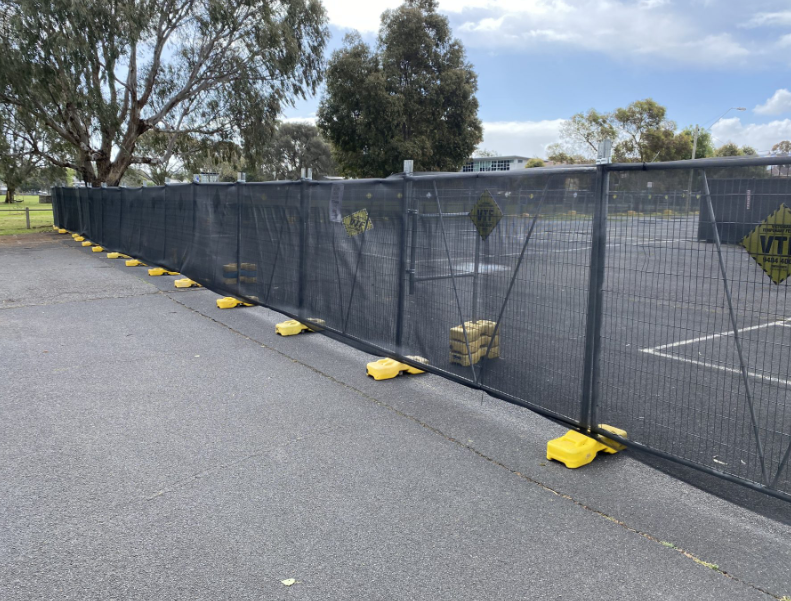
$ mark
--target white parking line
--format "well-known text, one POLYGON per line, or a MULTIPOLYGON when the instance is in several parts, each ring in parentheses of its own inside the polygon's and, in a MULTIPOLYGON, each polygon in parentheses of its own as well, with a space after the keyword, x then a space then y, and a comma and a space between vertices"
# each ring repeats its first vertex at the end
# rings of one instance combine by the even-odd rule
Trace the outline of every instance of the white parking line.
MULTIPOLYGON (((742 370, 705 361, 691 359, 663 352, 664 350, 690 344, 712 340, 733 335, 733 330, 724 332, 643 349, 639 351, 654 356, 680 361, 697 366, 706 367, 730 373, 740 374, 742 370)), ((746 375, 759 380, 791 387, 791 380, 776 377, 748 371, 746 375)), ((791 327, 791 317, 782 320, 740 329, 740 333, 771 327, 791 327)))

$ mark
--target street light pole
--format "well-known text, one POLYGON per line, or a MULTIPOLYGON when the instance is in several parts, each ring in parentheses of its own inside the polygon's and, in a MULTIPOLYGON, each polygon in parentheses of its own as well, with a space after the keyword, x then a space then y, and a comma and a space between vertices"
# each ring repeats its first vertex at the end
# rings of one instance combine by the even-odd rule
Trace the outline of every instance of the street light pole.
MULTIPOLYGON (((685 213, 689 214, 691 207, 692 187, 694 170, 690 170, 688 189, 686 201, 685 213)), ((697 146, 699 134, 699 126, 696 124, 694 132, 693 146, 692 159, 694 160, 696 157, 697 146)))

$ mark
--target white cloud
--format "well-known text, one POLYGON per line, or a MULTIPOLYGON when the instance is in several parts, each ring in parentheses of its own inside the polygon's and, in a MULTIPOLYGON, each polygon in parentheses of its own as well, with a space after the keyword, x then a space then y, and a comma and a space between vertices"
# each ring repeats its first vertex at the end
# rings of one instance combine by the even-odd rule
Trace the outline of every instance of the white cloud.
POLYGON ((784 26, 791 25, 791 11, 781 11, 783 12, 761 13, 755 14, 745 25, 745 27, 778 26, 784 26))
POLYGON ((784 48, 791 47, 791 34, 786 34, 779 39, 777 43, 778 47, 784 48))
POLYGON ((313 116, 303 117, 281 117, 280 121, 284 123, 302 123, 312 125, 316 125, 317 121, 317 118, 314 114, 313 116))
POLYGON ((678 62, 705 65, 732 65, 750 55, 751 51, 729 33, 703 31, 701 23, 683 12, 677 11, 667 2, 660 0, 645 0, 637 4, 620 0, 579 0, 571 6, 561 2, 535 0, 527 3, 531 7, 539 6, 542 10, 519 8, 493 11, 467 10, 460 15, 461 23, 457 27, 458 34, 468 46, 496 49, 547 51, 550 44, 569 46, 579 50, 599 52, 620 59, 636 59, 651 57, 678 62))
POLYGON ((484 136, 480 147, 497 152, 501 155, 517 155, 533 157, 545 157, 546 146, 559 141, 559 130, 564 119, 555 120, 498 122, 483 122, 484 136))
POLYGON ((757 106, 753 109, 755 113, 765 115, 779 115, 787 112, 791 112, 791 92, 787 89, 779 89, 763 104, 757 106))
POLYGON ((784 140, 791 140, 791 119, 776 120, 769 123, 762 124, 742 123, 739 118, 722 119, 714 125, 711 130, 717 146, 728 142, 732 142, 740 146, 749 145, 759 152, 765 152, 770 150, 774 144, 784 140))
MULTIPOLYGON (((751 54, 750 50, 728 32, 706 30, 712 20, 697 18, 681 4, 666 0, 522 0, 440 0, 440 10, 450 17, 455 32, 469 48, 549 51, 556 47, 568 47, 601 53, 621 59, 636 59, 651 57, 677 62, 704 65, 732 65, 751 54)), ((368 0, 364 2, 350 2, 346 0, 324 0, 332 25, 343 28, 351 28, 370 33, 378 30, 382 11, 400 6, 402 0, 368 0)), ((773 22, 787 13, 766 13, 753 18, 773 22)))
POLYGON ((375 32, 379 29, 381 13, 388 9, 397 8, 404 0, 369 0, 354 2, 347 0, 323 0, 323 4, 328 14, 331 24, 341 28, 355 29, 362 32, 375 32))

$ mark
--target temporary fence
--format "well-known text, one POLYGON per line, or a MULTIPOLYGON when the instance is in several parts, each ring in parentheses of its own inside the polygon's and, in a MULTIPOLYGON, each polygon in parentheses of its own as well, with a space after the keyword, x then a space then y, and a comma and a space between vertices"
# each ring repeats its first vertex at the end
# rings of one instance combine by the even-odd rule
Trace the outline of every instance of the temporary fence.
POLYGON ((389 356, 527 408, 582 431, 608 437, 791 501, 791 340, 791 304, 786 277, 791 273, 791 194, 786 158, 737 160, 701 160, 654 164, 611 164, 497 173, 408 175, 366 180, 171 185, 145 188, 58 188, 54 193, 55 223, 104 247, 183 274, 210 289, 271 308, 373 353, 389 356), (612 435, 602 424, 626 430, 627 438, 612 435))

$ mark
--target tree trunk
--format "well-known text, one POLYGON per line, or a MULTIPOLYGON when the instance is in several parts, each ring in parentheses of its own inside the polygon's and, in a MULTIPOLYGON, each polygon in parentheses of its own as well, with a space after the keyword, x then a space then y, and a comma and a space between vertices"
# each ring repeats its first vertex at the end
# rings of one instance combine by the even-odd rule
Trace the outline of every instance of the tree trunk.
POLYGON ((9 186, 7 189, 5 203, 8 204, 12 204, 14 203, 15 193, 15 188, 9 186))

